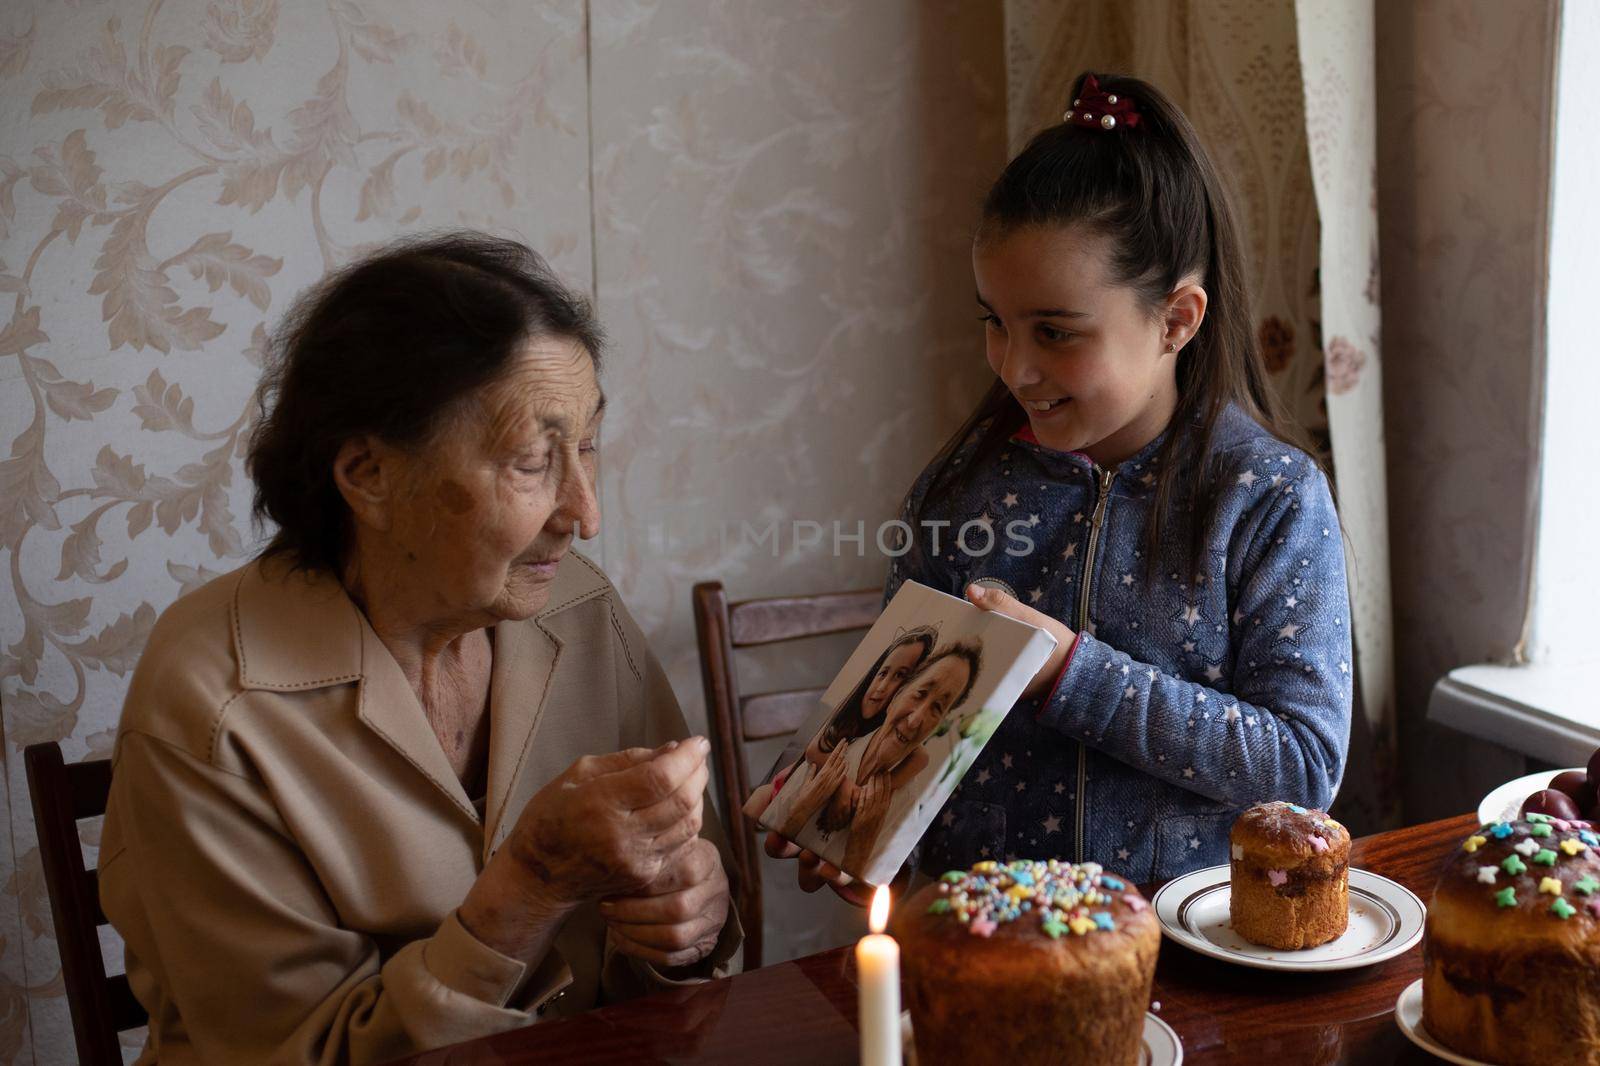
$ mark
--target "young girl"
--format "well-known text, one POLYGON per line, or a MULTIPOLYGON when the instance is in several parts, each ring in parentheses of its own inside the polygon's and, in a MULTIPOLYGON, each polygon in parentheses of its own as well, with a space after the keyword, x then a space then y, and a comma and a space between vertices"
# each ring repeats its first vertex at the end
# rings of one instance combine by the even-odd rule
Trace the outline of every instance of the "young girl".
MULTIPOLYGON (((1096 861, 1141 882, 1227 861, 1228 826, 1244 806, 1274 798, 1325 808, 1339 787, 1347 751, 1352 692, 1348 596, 1339 523, 1325 472, 1278 409, 1254 341, 1237 226, 1214 166, 1185 117, 1157 90, 1136 78, 1080 76, 1061 123, 1039 133, 1005 169, 986 198, 972 255, 979 309, 995 380, 986 397, 913 485, 903 515, 915 533, 891 569, 887 596, 909 578, 1050 630, 1060 643, 922 840, 917 864, 928 874, 987 858, 1046 857, 1096 861)), ((837 873, 806 854, 799 874, 808 889, 837 873)), ((768 851, 793 855, 797 849, 769 837, 768 851)))

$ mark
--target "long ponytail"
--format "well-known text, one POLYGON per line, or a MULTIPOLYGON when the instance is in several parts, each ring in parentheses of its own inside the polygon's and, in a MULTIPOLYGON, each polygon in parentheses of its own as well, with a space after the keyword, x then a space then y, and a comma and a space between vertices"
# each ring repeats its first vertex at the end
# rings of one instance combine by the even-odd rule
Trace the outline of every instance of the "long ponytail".
MULTIPOLYGON (((1140 121, 1111 131, 1063 122, 1040 131, 1006 167, 986 196, 977 242, 995 241, 1026 228, 1080 226, 1111 239, 1113 280, 1134 289, 1141 304, 1153 313, 1176 287, 1193 279, 1208 291, 1207 311, 1198 330, 1181 351, 1176 364, 1178 404, 1156 462, 1155 509, 1147 531, 1147 560, 1152 560, 1170 520, 1184 523, 1193 572, 1200 570, 1205 534, 1221 493, 1210 459, 1217 420, 1234 403, 1279 439, 1321 460, 1308 436, 1286 414, 1269 383, 1254 330, 1237 217, 1221 175, 1187 118, 1162 92, 1138 78, 1095 73, 1100 90, 1134 102, 1140 121)), ((973 412, 935 457, 932 476, 912 519, 916 529, 928 508, 962 489, 975 469, 981 468, 1026 422, 1026 413, 998 377, 973 412), (976 437, 971 460, 956 464, 955 454, 976 437)), ((1074 81, 1073 98, 1080 96, 1089 72, 1074 81)))

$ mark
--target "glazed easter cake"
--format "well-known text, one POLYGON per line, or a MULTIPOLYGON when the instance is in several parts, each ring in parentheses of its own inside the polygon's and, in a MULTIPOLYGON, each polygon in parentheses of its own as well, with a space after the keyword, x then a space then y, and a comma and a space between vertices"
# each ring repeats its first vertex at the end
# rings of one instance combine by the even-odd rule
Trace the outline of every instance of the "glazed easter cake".
POLYGON ((1468 837, 1445 862, 1428 909, 1424 938, 1423 1026, 1434 1039, 1463 1055, 1491 1063, 1560 1066, 1600 1063, 1600 853, 1600 837, 1592 825, 1530 812, 1524 820, 1487 824, 1468 837))
POLYGON ((1344 934, 1348 923, 1348 863, 1351 839, 1346 828, 1321 811, 1280 800, 1249 807, 1235 822, 1230 833, 1230 919, 1235 932, 1252 943, 1282 950, 1297 950, 1324 944, 1344 934))
POLYGON ((918 1061, 923 1066, 947 1063, 1004 1062, 1011 1066, 1031 1064, 1134 1064, 1140 1062, 1143 1026, 1161 937, 1157 919, 1134 886, 1092 864, 1018 860, 1010 863, 980 862, 967 871, 949 871, 897 908, 891 931, 900 943, 918 1061))

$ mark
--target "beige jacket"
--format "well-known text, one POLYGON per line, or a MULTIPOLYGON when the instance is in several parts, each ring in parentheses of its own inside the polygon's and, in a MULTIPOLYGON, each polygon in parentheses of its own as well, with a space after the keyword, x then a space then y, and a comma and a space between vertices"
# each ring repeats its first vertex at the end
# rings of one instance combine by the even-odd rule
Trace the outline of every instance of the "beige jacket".
MULTIPOLYGON (((100 858, 102 908, 125 940, 132 988, 152 1016, 142 1063, 370 1063, 506 1030, 670 984, 647 965, 612 952, 595 907, 582 908, 566 923, 551 954, 533 968, 490 949, 464 931, 454 911, 533 793, 579 757, 683 737, 687 728, 661 669, 608 580, 591 562, 571 552, 558 572, 549 605, 532 620, 496 626, 487 799, 482 819, 459 783, 399 666, 337 583, 250 564, 180 599, 159 619, 138 665, 123 712, 100 858)), ((726 973, 742 936, 732 912, 706 970, 726 973)), ((708 798, 704 831, 727 854, 708 798)))

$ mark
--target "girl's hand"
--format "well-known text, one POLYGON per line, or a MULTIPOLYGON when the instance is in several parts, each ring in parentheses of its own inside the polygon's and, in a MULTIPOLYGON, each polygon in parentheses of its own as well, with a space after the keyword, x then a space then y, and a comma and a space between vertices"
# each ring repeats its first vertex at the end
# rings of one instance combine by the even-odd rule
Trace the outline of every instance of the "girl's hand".
POLYGON ((813 816, 839 788, 844 781, 846 768, 844 745, 839 745, 831 752, 821 768, 802 786, 780 830, 781 835, 791 838, 798 835, 813 816))
POLYGON ((1023 604, 1015 598, 996 588, 969 583, 965 590, 967 599, 980 608, 1009 617, 1044 630, 1056 638, 1056 647, 1024 691, 1023 698, 1034 698, 1048 694, 1063 669, 1076 638, 1077 634, 1060 621, 1023 604))

